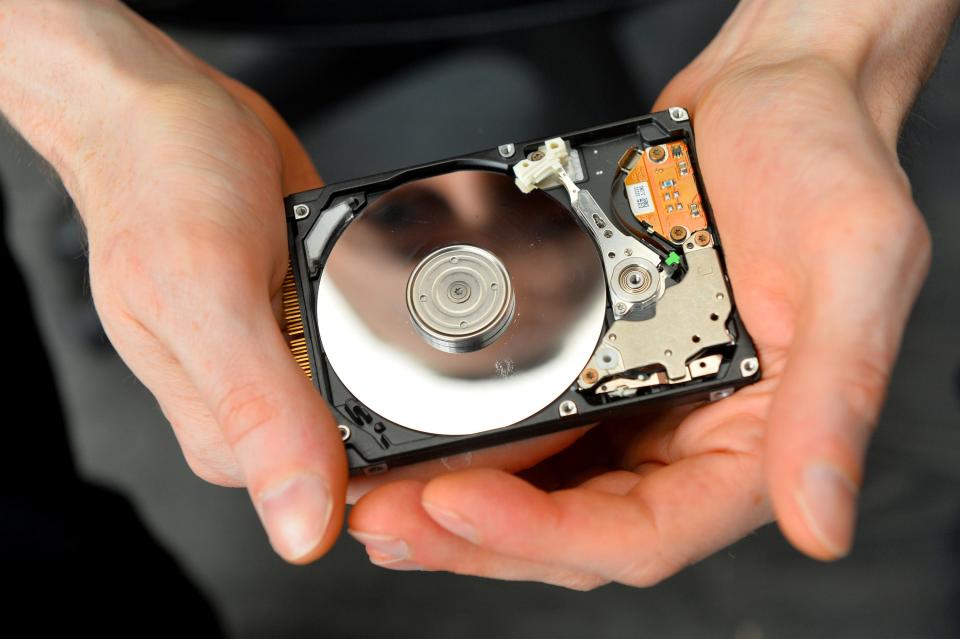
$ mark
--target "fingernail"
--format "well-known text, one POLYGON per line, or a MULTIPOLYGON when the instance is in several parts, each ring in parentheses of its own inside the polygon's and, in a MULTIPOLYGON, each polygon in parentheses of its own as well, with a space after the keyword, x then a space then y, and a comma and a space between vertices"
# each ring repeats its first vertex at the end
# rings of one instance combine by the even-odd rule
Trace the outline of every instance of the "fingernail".
POLYGON ((400 559, 396 559, 389 555, 382 555, 376 551, 368 549, 368 556, 371 563, 377 566, 392 570, 407 571, 423 571, 424 567, 411 561, 400 559))
POLYGON ((328 485, 322 478, 312 475, 301 475, 292 478, 275 487, 261 492, 257 500, 257 510, 274 550, 287 561, 296 561, 311 553, 321 541, 328 527, 333 505, 328 485))
POLYGON ((834 464, 820 461, 812 463, 805 468, 802 475, 801 491, 797 494, 797 501, 811 531, 835 558, 843 557, 849 552, 853 537, 856 502, 858 489, 855 483, 834 464))
POLYGON ((410 557, 409 547, 405 541, 399 538, 384 535, 348 530, 348 533, 365 546, 368 551, 375 551, 384 557, 394 560, 404 560, 410 557))
POLYGON ((452 533, 473 543, 478 543, 478 536, 474 527, 457 514, 428 502, 423 502, 423 506, 430 516, 442 527, 452 533))

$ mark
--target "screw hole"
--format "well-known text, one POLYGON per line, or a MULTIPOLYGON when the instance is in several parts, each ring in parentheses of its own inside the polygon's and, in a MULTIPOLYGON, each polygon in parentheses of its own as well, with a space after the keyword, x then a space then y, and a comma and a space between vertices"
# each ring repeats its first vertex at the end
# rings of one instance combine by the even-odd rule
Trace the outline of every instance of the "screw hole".
POLYGON ((715 313, 711 313, 710 318, 712 321, 716 321, 719 319, 719 315, 715 313))
POLYGON ((700 336, 698 335, 693 335, 692 337, 692 341, 695 343, 699 343, 701 340, 700 336))

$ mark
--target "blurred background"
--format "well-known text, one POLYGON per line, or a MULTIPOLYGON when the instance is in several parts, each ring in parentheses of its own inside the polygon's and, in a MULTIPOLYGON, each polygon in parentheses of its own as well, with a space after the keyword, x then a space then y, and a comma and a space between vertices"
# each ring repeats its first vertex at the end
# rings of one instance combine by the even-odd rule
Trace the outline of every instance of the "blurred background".
MULTIPOLYGON (((209 486, 191 474, 154 400, 123 365, 104 338, 89 298, 81 227, 57 178, 9 128, 0 131, 0 173, 7 204, 7 235, 31 289, 33 305, 55 369, 75 459, 84 477, 125 494, 156 538, 167 548, 213 606, 228 637, 368 637, 376 635, 431 637, 623 637, 955 637, 960 635, 960 268, 957 171, 960 162, 960 43, 956 28, 942 63, 906 123, 900 153, 934 237, 933 269, 909 325, 869 462, 856 545, 850 558, 829 566, 801 557, 771 525, 655 588, 641 590, 612 585, 584 595, 538 584, 504 583, 441 574, 389 572, 369 565, 362 547, 345 536, 331 554, 309 567, 286 566, 270 549, 244 491, 209 486)), ((671 2, 479 2, 471 12, 425 2, 397 3, 394 8, 324 7, 324 3, 276 3, 286 9, 215 9, 221 4, 167 0, 131 3, 201 57, 264 93, 297 130, 326 180, 336 181, 513 141, 578 129, 645 113, 664 84, 706 45, 735 4, 718 0, 679 0, 671 2)))

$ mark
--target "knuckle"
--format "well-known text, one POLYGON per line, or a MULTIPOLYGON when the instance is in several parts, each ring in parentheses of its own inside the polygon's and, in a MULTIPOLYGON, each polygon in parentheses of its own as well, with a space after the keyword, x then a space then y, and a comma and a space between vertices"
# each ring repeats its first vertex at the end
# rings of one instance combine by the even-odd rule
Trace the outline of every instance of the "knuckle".
POLYGON ((215 485, 225 487, 242 487, 244 483, 243 479, 238 471, 220 467, 216 464, 212 464, 202 460, 191 453, 184 451, 184 458, 189 468, 197 477, 206 482, 215 485))
POLYGON ((908 243, 912 250, 914 259, 914 263, 918 264, 922 270, 921 275, 925 275, 929 269, 932 252, 932 247, 933 243, 931 231, 925 219, 918 211, 914 210, 904 225, 905 234, 908 239, 908 243))
POLYGON ((230 387, 217 404, 215 415, 227 441, 234 447, 245 438, 267 426, 280 416, 280 408, 263 390, 259 384, 246 383, 230 387))
POLYGON ((90 242, 90 272, 91 290, 101 314, 114 314, 125 312, 138 317, 157 317, 162 310, 161 288, 158 281, 158 270, 164 262, 155 255, 156 250, 152 243, 145 241, 141 234, 131 229, 124 229, 110 233, 108 238, 97 239, 90 242))
POLYGON ((214 232, 204 224, 188 224, 171 222, 160 229, 152 230, 153 237, 144 237, 145 231, 138 229, 122 229, 91 242, 90 261, 91 289, 99 312, 109 317, 126 314, 154 328, 162 326, 174 327, 193 320, 196 314, 184 313, 183 309, 194 308, 198 314, 209 308, 228 309, 249 302, 250 296, 244 285, 256 278, 251 261, 244 259, 250 251, 225 252, 216 248, 214 232), (229 279, 210 276, 219 272, 240 274, 229 279))
POLYGON ((592 591, 602 586, 607 585, 610 581, 602 577, 586 574, 571 575, 553 583, 574 591, 585 592, 592 591))
POLYGON ((659 555, 652 555, 641 562, 635 562, 613 579, 617 582, 634 587, 647 588, 655 586, 681 570, 687 564, 683 563, 674 563, 659 555))
POLYGON ((144 277, 144 264, 136 236, 130 230, 121 230, 110 234, 106 239, 91 235, 89 250, 89 262, 92 288, 95 296, 115 298, 117 293, 123 290, 128 282, 140 280, 144 277))
POLYGON ((867 430, 871 430, 877 419, 890 375, 889 367, 883 362, 883 357, 862 356, 851 361, 846 373, 841 382, 841 391, 845 398, 845 402, 857 423, 867 430))
POLYGON ((188 467, 197 477, 211 484, 229 487, 239 487, 244 485, 243 475, 221 434, 208 416, 199 416, 195 413, 186 415, 181 410, 173 411, 160 399, 161 410, 168 421, 180 445, 181 450, 188 467))

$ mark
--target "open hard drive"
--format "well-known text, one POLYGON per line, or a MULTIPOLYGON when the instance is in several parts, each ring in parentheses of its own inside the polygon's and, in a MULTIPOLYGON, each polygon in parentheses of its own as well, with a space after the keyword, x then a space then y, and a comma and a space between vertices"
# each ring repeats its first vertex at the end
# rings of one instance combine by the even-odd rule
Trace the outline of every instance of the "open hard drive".
POLYGON ((520 143, 291 195, 286 202, 292 268, 284 289, 284 308, 292 353, 335 412, 353 472, 377 473, 396 466, 568 428, 671 403, 721 399, 760 376, 755 350, 735 309, 718 236, 698 171, 692 129, 685 109, 671 110, 557 137, 520 143))

